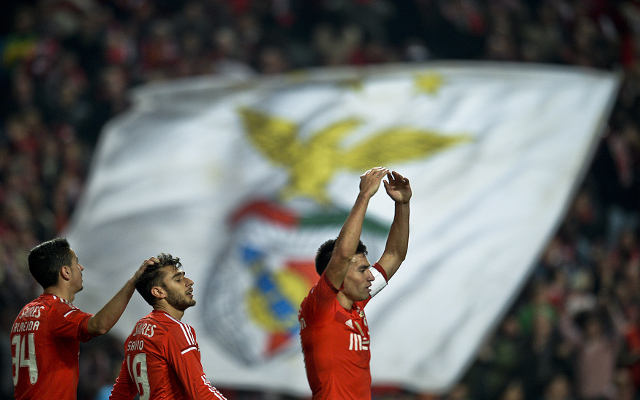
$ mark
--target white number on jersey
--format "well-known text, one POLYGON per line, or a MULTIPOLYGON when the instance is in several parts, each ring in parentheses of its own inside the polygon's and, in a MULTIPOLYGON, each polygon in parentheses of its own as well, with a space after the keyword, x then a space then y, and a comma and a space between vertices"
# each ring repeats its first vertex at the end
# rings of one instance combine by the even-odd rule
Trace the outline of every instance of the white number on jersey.
POLYGON ((15 345, 15 354, 12 358, 14 369, 13 381, 14 387, 18 385, 19 372, 19 368, 23 367, 27 367, 29 372, 29 378, 32 385, 36 383, 38 378, 38 370, 36 360, 34 337, 34 333, 29 333, 25 335, 15 335, 12 339, 12 346, 15 345))
POLYGON ((127 362, 128 366, 129 374, 131 378, 136 384, 137 389, 140 396, 140 400, 148 400, 150 397, 150 389, 147 371, 146 353, 139 353, 133 358, 133 362, 129 363, 129 356, 127 356, 127 362))

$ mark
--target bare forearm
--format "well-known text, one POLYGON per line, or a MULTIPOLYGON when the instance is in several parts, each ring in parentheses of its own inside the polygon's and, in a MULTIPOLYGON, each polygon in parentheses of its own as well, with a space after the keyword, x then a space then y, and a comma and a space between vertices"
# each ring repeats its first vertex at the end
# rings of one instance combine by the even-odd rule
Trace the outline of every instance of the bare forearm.
POLYGON ((389 278, 396 272, 400 265, 404 260, 406 256, 408 248, 409 232, 409 223, 410 209, 409 202, 403 203, 396 201, 394 219, 391 226, 383 255, 381 258, 380 263, 389 278))
POLYGON ((355 254, 359 243, 362 227, 369 202, 370 196, 360 193, 345 222, 336 240, 331 259, 328 264, 325 273, 335 288, 340 288, 343 282, 348 269, 348 265, 355 254))
POLYGON ((336 256, 349 259, 354 255, 358 245, 362 231, 364 220, 368 206, 371 197, 362 193, 357 197, 356 201, 342 227, 335 244, 334 257, 336 256))
POLYGON ((393 252, 404 261, 408 249, 409 229, 409 222, 410 208, 409 203, 403 203, 395 202, 395 211, 394 220, 391 227, 387 243, 386 250, 393 252))
POLYGON ((92 335, 97 336, 107 333, 117 322, 126 308, 135 290, 135 281, 132 277, 105 306, 89 320, 88 330, 92 335))

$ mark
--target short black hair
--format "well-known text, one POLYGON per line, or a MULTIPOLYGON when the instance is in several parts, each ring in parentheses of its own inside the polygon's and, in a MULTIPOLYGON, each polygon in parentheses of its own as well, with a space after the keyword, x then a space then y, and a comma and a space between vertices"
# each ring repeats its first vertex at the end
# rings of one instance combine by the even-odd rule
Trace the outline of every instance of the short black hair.
MULTIPOLYGON (((330 239, 325 242, 318 248, 315 259, 315 264, 316 270, 319 275, 322 275, 328 264, 331 258, 333 250, 335 246, 336 239, 330 239)), ((367 255, 367 248, 360 239, 355 253, 356 254, 362 254, 367 255)))
POLYGON ((72 258, 72 254, 70 246, 66 238, 56 238, 40 244, 31 249, 27 256, 29 270, 31 274, 40 285, 45 289, 58 284, 60 270, 64 266, 71 266, 72 258))
POLYGON ((151 289, 155 286, 165 287, 163 281, 164 276, 160 270, 167 266, 174 266, 176 270, 180 270, 182 266, 178 257, 173 257, 171 254, 161 253, 156 257, 159 261, 152 265, 148 265, 136 283, 135 288, 149 305, 153 306, 158 299, 151 293, 151 289))

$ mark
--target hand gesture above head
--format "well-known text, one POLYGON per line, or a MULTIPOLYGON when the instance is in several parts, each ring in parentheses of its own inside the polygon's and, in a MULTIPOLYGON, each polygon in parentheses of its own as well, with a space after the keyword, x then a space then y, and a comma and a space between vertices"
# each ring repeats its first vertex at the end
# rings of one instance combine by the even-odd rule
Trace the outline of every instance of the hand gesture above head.
POLYGON ((383 182, 387 193, 395 202, 404 203, 408 203, 412 195, 412 191, 410 185, 409 180, 401 175, 395 171, 387 171, 387 180, 383 182))
POLYGON ((376 167, 367 171, 360 176, 360 191, 362 194, 366 194, 371 197, 376 193, 384 176, 388 173, 388 169, 383 167, 376 167))
POLYGON ((132 278, 134 282, 137 282, 144 272, 146 270, 147 266, 152 265, 158 262, 159 260, 155 257, 151 257, 143 262, 143 263, 134 274, 133 278, 132 278))

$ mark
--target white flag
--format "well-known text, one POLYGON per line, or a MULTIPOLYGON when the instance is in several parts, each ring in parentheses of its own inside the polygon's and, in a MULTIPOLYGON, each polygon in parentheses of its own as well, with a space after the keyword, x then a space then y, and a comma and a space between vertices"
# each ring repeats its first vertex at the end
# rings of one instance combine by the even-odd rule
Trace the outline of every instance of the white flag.
MULTIPOLYGON (((101 137, 84 196, 66 235, 85 267, 85 291, 77 296, 76 303, 87 312, 96 312, 146 258, 164 251, 181 258, 187 276, 195 281, 194 294, 198 304, 186 312, 184 320, 196 328, 204 369, 216 386, 276 390, 296 395, 309 394, 299 341, 298 306, 317 277, 312 265, 316 249, 326 239, 335 238, 358 193, 359 174, 381 164, 410 178, 413 188, 410 243, 406 260, 387 287, 366 306, 371 335, 371 368, 373 384, 395 384, 415 391, 444 392, 462 376, 481 344, 517 296, 545 244, 554 231, 587 167, 618 88, 618 76, 605 72, 574 68, 486 63, 435 63, 431 64, 312 70, 284 76, 231 82, 213 78, 197 78, 146 86, 135 92, 133 110, 109 124, 101 137)), ((393 202, 381 190, 371 201, 363 236, 371 261, 380 256, 393 215, 393 202)), ((124 339, 138 319, 151 310, 137 294, 114 330, 124 339)))

